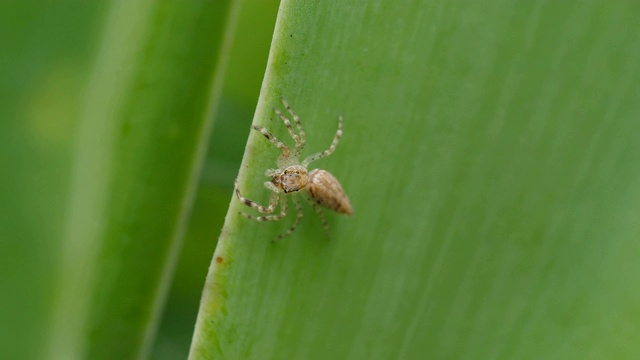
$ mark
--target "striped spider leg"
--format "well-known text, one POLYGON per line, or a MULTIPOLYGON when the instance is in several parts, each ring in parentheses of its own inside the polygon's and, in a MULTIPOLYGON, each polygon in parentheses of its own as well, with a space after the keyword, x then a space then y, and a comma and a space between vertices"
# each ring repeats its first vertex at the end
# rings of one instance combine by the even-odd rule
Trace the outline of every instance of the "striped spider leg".
MULTIPOLYGON (((250 128, 260 133, 282 152, 276 163, 279 168, 266 170, 265 176, 272 178, 263 184, 272 192, 268 206, 264 206, 242 196, 236 179, 235 186, 235 192, 238 199, 244 204, 265 215, 255 216, 243 212, 239 214, 256 221, 277 221, 283 219, 287 214, 288 207, 287 200, 287 195, 304 191, 321 220, 325 232, 329 233, 329 227, 321 207, 327 208, 342 214, 352 214, 353 210, 348 198, 338 180, 328 171, 320 169, 315 169, 309 172, 306 167, 312 162, 331 155, 335 150, 342 135, 343 120, 342 115, 339 116, 338 128, 329 149, 310 155, 301 162, 298 159, 305 145, 306 136, 299 118, 284 98, 281 98, 282 103, 292 117, 298 131, 296 132, 292 125, 291 120, 276 108, 272 109, 283 122, 295 144, 293 151, 264 127, 254 125, 250 128), (272 215, 279 203, 281 207, 280 214, 272 215)), ((272 241, 276 241, 293 233, 301 221, 303 214, 298 198, 294 195, 292 199, 297 213, 296 220, 290 228, 272 241)))

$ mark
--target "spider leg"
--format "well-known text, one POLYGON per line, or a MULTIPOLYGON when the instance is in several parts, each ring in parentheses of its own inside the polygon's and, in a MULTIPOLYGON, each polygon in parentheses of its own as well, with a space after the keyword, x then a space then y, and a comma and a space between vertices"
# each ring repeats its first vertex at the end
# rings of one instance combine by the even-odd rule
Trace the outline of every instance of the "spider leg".
POLYGON ((287 214, 288 206, 286 198, 282 201, 281 207, 281 211, 279 214, 275 215, 258 216, 256 217, 249 214, 243 212, 239 212, 240 214, 249 219, 260 222, 267 221, 276 221, 280 220, 286 216, 287 214))
POLYGON ((339 116, 338 128, 335 135, 331 145, 327 150, 312 155, 308 157, 302 162, 302 166, 305 167, 310 163, 317 160, 330 155, 333 153, 342 135, 343 120, 342 113, 339 116))
POLYGON ((281 100, 283 104, 287 110, 292 116, 299 132, 300 141, 299 146, 297 142, 294 152, 296 155, 300 155, 301 152, 305 145, 306 139, 306 135, 304 131, 299 118, 297 114, 293 111, 291 107, 282 95, 281 100))
POLYGON ((297 215, 296 219, 294 223, 289 229, 272 240, 272 242, 275 242, 289 235, 294 232, 297 227, 300 223, 302 219, 303 215, 302 208, 300 204, 299 200, 296 196, 292 196, 292 200, 296 209, 297 213, 297 215))
POLYGON ((293 128, 289 119, 276 108, 274 106, 273 110, 281 119, 282 120, 290 135, 293 139, 295 142, 295 149, 298 149, 300 146, 300 140, 298 136, 295 132, 293 128))
POLYGON ((236 195, 241 202, 246 205, 256 210, 261 213, 265 214, 269 214, 273 212, 278 204, 280 196, 278 192, 274 192, 271 196, 269 203, 266 207, 256 203, 249 199, 242 196, 239 189, 237 178, 234 184, 236 195))
POLYGON ((322 223, 325 234, 329 237, 330 233, 329 229, 330 231, 329 225, 323 212, 321 207, 315 202, 310 199, 308 200, 318 215, 322 223))
POLYGON ((281 188, 280 190, 277 186, 270 181, 266 181, 268 182, 264 182, 264 186, 271 191, 276 193, 280 193, 281 192, 281 188))
POLYGON ((259 126, 255 125, 251 125, 251 129, 252 129, 261 133, 268 140, 282 151, 284 157, 288 157, 290 152, 290 150, 284 143, 279 140, 269 132, 266 128, 259 126))

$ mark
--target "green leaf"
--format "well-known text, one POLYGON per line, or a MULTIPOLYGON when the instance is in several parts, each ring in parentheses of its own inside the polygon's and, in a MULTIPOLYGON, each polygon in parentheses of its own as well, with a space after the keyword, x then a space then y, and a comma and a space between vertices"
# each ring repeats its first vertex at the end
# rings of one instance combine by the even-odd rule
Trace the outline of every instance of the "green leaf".
MULTIPOLYGON (((356 211, 351 218, 328 213, 332 238, 327 239, 313 210, 305 206, 305 218, 296 233, 274 245, 268 241, 291 225, 294 216, 278 223, 256 223, 237 215, 249 209, 233 198, 207 280, 190 355, 192 359, 463 358, 630 358, 639 352, 640 291, 632 280, 640 276, 638 235, 640 162, 640 108, 637 63, 640 7, 632 3, 581 1, 513 3, 505 0, 486 2, 421 2, 409 1, 360 3, 328 0, 320 2, 284 1, 281 5, 265 80, 253 123, 270 128, 278 138, 286 139, 287 132, 271 109, 283 94, 301 117, 307 133, 309 153, 327 148, 336 129, 338 112, 345 115, 344 135, 334 155, 315 163, 339 178, 356 211)), ((238 180, 244 195, 262 204, 268 201, 264 171, 275 166, 278 151, 259 134, 251 132, 238 180)))

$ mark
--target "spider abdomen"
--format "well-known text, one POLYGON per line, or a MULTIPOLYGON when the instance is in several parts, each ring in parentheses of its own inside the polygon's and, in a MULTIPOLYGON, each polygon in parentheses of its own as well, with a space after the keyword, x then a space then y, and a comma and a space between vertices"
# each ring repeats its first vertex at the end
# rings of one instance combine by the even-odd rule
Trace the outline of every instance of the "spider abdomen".
POLYGON ((319 169, 315 169, 309 173, 306 188, 312 200, 322 206, 343 214, 352 214, 353 210, 348 198, 339 182, 332 174, 327 171, 319 169))

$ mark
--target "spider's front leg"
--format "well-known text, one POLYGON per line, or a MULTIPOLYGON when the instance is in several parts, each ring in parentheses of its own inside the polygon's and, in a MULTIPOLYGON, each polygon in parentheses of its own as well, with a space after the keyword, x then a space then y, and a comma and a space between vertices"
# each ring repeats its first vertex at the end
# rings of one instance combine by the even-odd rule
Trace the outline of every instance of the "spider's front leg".
POLYGON ((290 150, 283 142, 279 140, 273 135, 265 128, 260 126, 254 125, 249 126, 254 130, 259 132, 260 133, 268 140, 282 151, 282 156, 287 157, 289 157, 290 151, 290 150))
POLYGON ((293 152, 296 157, 300 155, 305 145, 306 139, 306 135, 301 124, 299 117, 292 109, 288 103, 282 95, 281 100, 283 104, 294 120, 299 133, 297 136, 294 131, 288 118, 284 116, 281 112, 274 108, 274 110, 278 116, 282 119, 290 133, 296 144, 295 148, 293 152))
MULTIPOLYGON (((234 184, 236 195, 241 202, 246 205, 256 210, 261 213, 265 214, 269 214, 273 212, 277 206, 279 201, 280 195, 278 190, 274 185, 274 188, 267 186, 273 193, 270 198, 269 205, 266 207, 254 202, 251 200, 242 196, 238 186, 237 178, 234 184)), ((240 213, 249 218, 255 218, 252 216, 242 212, 240 213)), ((286 214, 286 208, 285 211, 286 214)))
POLYGON ((289 119, 276 108, 274 106, 273 110, 280 118, 282 120, 290 135, 295 142, 295 149, 297 150, 301 145, 299 136, 296 134, 293 128, 289 119))
MULTIPOLYGON (((265 172, 265 176, 271 178, 272 178, 277 175, 280 175, 282 171, 279 169, 267 169, 265 172)), ((270 182, 265 182, 265 187, 273 191, 270 185, 266 185, 269 183, 272 183, 270 182)), ((277 189, 276 192, 278 192, 277 189)))
POLYGON ((279 214, 275 215, 270 215, 254 217, 254 216, 241 212, 239 213, 246 217, 246 218, 260 222, 267 221, 276 221, 280 220, 286 216, 288 207, 287 199, 286 198, 282 201, 281 206, 281 211, 279 214))

